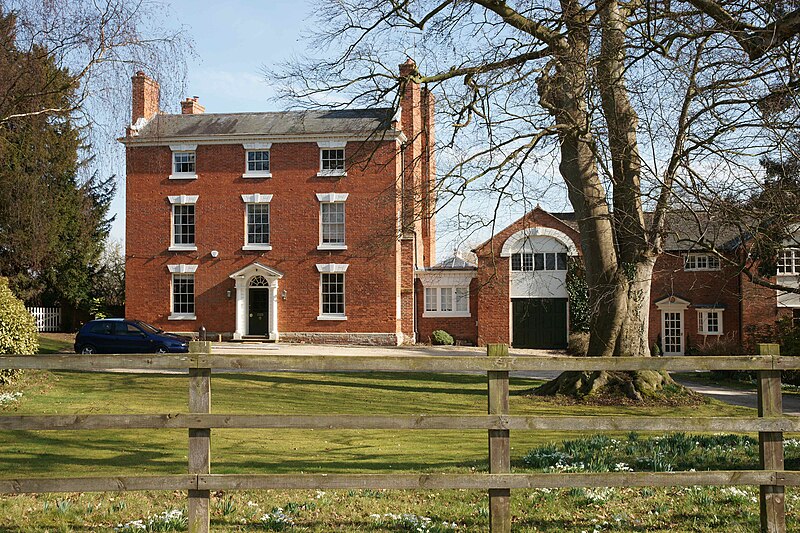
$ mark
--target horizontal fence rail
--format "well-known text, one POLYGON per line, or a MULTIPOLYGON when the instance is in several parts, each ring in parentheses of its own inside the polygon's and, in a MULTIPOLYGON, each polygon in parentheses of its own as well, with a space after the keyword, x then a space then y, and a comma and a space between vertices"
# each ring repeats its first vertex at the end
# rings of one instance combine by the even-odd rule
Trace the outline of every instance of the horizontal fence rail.
POLYGON ((0 356, 0 369, 105 370, 184 370, 200 368, 222 371, 274 372, 291 371, 334 372, 341 371, 428 372, 544 371, 627 371, 646 370, 669 371, 720 370, 781 370, 800 369, 800 358, 794 357, 748 355, 742 356, 618 357, 564 357, 516 356, 489 357, 469 356, 409 356, 283 355, 278 356, 229 354, 221 355, 187 354, 178 355, 130 354, 104 355, 75 355, 0 356))
POLYGON ((120 429, 317 429, 392 430, 486 430, 490 429, 507 430, 605 431, 756 432, 800 432, 800 418, 661 417, 657 418, 629 416, 611 419, 599 416, 525 416, 503 415, 288 415, 270 414, 260 415, 175 413, 171 414, 76 415, 16 415, 0 416, 0 430, 85 430, 120 429))
POLYGON ((591 358, 509 356, 505 345, 490 345, 487 356, 419 356, 211 355, 209 342, 193 342, 189 355, 90 355, 0 356, 0 369, 37 369, 95 371, 107 370, 188 372, 189 413, 136 414, 0 415, 0 430, 45 431, 132 429, 187 429, 189 434, 188 475, 0 479, 0 493, 139 491, 144 490, 188 490, 189 499, 189 529, 193 532, 209 531, 209 501, 211 490, 301 489, 471 489, 488 491, 491 532, 510 531, 510 490, 530 488, 759 485, 761 490, 760 509, 763 531, 785 531, 784 486, 800 486, 800 473, 783 470, 783 432, 800 432, 800 418, 781 416, 780 370, 800 369, 800 358, 760 355, 723 357, 591 358), (212 429, 250 429, 486 430, 489 436, 489 473, 451 474, 211 474, 210 442, 212 429), (211 413, 211 372, 287 371, 318 372, 382 371, 387 372, 487 372, 488 382, 488 415, 359 415, 341 414, 331 415, 229 414, 211 413), (596 370, 629 371, 749 370, 759 372, 759 417, 750 417, 536 416, 519 416, 508 413, 509 371, 592 371, 596 370), (759 432, 761 470, 690 472, 510 473, 510 430, 607 431, 759 432))
POLYGON ((800 486, 800 473, 780 471, 745 470, 739 471, 675 472, 558 473, 508 474, 274 474, 260 475, 244 474, 117 477, 0 479, 0 493, 91 492, 159 490, 217 490, 378 489, 462 489, 483 490, 503 488, 510 489, 556 488, 713 486, 769 485, 800 486))

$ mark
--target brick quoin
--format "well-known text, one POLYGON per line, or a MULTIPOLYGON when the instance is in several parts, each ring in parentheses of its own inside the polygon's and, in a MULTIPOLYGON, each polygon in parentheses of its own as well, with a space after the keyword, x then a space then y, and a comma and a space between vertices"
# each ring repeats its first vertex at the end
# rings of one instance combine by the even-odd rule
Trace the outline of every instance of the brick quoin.
MULTIPOLYGON (((278 287, 278 330, 281 335, 295 333, 297 339, 333 339, 337 342, 359 342, 359 333, 372 344, 377 337, 366 334, 383 334, 385 343, 413 339, 414 268, 434 249, 432 234, 422 235, 421 209, 412 203, 420 199, 421 176, 425 176, 426 190, 431 191, 433 162, 416 157, 401 164, 401 139, 373 140, 347 140, 347 175, 343 177, 319 177, 321 134, 290 143, 271 138, 270 159, 271 178, 243 178, 246 151, 241 141, 166 140, 139 145, 135 141, 136 132, 129 128, 126 146, 126 317, 142 319, 168 331, 196 332, 202 325, 209 332, 230 335, 236 328, 235 283, 228 276, 256 261, 284 273, 278 287), (317 193, 348 193, 345 203, 347 251, 316 250, 320 242, 320 204, 317 193), (315 265, 328 263, 348 264, 345 280, 345 309, 348 320, 320 320, 320 274, 315 265), (270 204, 270 251, 245 251, 246 209, 241 194, 273 194, 270 204), (195 226, 197 251, 170 251, 172 206, 167 196, 197 195, 195 226), (195 320, 171 320, 171 275, 166 266, 181 264, 199 265, 195 274, 195 320), (171 180, 172 151, 169 145, 181 142, 195 144, 197 179, 171 180), (412 211, 405 232, 411 238, 399 240, 398 225, 404 206, 412 211), (403 178, 412 176, 404 188, 403 178), (404 203, 401 190, 409 195, 404 203)), ((414 140, 414 151, 427 154, 426 139, 418 130, 423 122, 418 85, 409 83, 401 105, 411 100, 415 105, 403 110, 402 134, 414 140)), ((133 79, 133 119, 152 116, 158 108, 158 84, 138 72, 133 79)), ((202 114, 203 109, 195 97, 182 102, 184 114, 202 114)))

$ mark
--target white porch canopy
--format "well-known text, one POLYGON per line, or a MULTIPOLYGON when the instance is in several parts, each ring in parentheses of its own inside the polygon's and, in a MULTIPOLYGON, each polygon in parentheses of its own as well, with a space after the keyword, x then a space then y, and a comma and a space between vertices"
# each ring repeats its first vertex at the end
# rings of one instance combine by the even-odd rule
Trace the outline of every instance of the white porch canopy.
POLYGON ((249 287, 251 279, 259 275, 268 280, 268 300, 269 304, 268 323, 268 339, 278 341, 278 280, 283 277, 283 273, 273 268, 264 265, 256 261, 229 276, 235 280, 236 298, 236 327, 233 337, 239 339, 248 334, 249 298, 249 287))

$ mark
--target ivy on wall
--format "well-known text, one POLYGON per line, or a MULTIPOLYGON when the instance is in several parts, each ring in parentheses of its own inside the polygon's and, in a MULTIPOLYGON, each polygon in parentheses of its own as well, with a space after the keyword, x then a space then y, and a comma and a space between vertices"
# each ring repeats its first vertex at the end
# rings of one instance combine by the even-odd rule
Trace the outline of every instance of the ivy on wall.
POLYGON ((581 257, 570 257, 568 261, 568 267, 566 279, 566 285, 569 299, 570 333, 589 331, 589 314, 588 287, 586 279, 584 266, 581 257))

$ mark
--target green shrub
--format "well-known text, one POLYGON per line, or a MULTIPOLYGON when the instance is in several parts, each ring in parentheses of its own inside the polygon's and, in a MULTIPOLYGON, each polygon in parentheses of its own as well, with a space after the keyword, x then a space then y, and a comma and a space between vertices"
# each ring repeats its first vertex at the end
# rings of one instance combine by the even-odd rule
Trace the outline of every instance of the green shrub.
MULTIPOLYGON (((27 310, 22 301, 15 297, 8 285, 8 280, 0 276, 0 354, 35 354, 38 349, 38 335, 33 317, 27 310)), ((19 374, 20 370, 0 370, 0 384, 6 384, 12 382, 19 374)))
POLYGON ((730 337, 715 338, 713 339, 706 337, 705 343, 695 346, 695 351, 697 355, 704 356, 725 356, 738 355, 742 352, 740 346, 736 340, 730 337))
MULTIPOLYGON (((737 355, 741 354, 741 348, 737 341, 729 337, 725 337, 714 339, 707 338, 705 343, 696 347, 695 350, 696 355, 705 356, 722 356, 737 355)), ((710 373, 718 379, 740 381, 747 382, 755 376, 754 372, 747 371, 725 370, 715 370, 710 373)))
POLYGON ((584 357, 588 354, 589 340, 589 332, 576 332, 570 334, 568 340, 567 354, 573 356, 580 357, 584 357))
POLYGON ((437 345, 454 345, 454 339, 450 334, 443 330, 436 330, 432 332, 431 338, 432 344, 437 345))
POLYGON ((650 352, 651 356, 656 357, 663 355, 661 351, 661 349, 658 343, 654 342, 650 349, 650 352))
POLYGON ((571 332, 589 332, 590 315, 588 293, 588 286, 583 262, 580 257, 570 257, 568 261, 568 267, 566 279, 566 287, 569 298, 569 319, 571 332))

